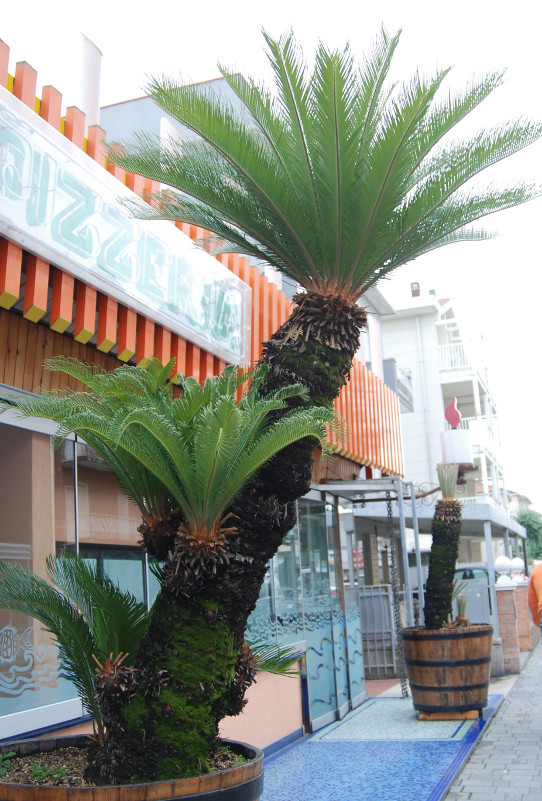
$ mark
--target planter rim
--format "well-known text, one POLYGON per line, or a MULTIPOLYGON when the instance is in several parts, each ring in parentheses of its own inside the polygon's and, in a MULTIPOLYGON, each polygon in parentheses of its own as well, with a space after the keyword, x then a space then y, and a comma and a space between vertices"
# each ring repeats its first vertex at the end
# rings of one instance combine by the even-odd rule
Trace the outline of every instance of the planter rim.
MULTIPOLYGON (((10 751, 24 743, 54 743, 51 747, 43 749, 42 754, 63 747, 81 747, 89 743, 90 735, 69 735, 55 738, 44 738, 36 737, 0 742, 0 754, 10 751)), ((66 787, 51 785, 28 784, 0 781, 0 786, 9 787, 31 788, 42 787, 48 790, 54 789, 83 792, 106 789, 117 790, 121 787, 154 787, 170 782, 183 780, 172 778, 174 779, 159 780, 151 782, 140 782, 122 783, 114 785, 90 785, 82 787, 66 787)), ((247 751, 251 755, 247 764, 263 762, 263 751, 252 745, 241 741, 221 738, 220 742, 232 747, 240 752, 247 751)), ((228 774, 244 766, 235 766, 199 776, 203 777, 216 774, 228 774)), ((187 777, 191 779, 200 777, 187 777)))
POLYGON ((444 639, 461 639, 493 635, 494 630, 492 624, 473 624, 468 627, 455 629, 427 629, 422 626, 408 627, 403 629, 401 633, 402 640, 434 640, 440 637, 444 639))

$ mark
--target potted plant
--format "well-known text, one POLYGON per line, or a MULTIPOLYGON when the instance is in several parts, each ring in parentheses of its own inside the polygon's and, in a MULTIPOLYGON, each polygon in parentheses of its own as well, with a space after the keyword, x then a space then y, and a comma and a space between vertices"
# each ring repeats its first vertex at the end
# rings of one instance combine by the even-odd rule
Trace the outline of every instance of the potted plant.
MULTIPOLYGON (((89 391, 8 399, 2 404, 25 416, 44 416, 60 423, 53 442, 58 446, 69 432, 76 432, 98 451, 118 480, 121 488, 141 509, 143 537, 155 537, 154 551, 161 551, 164 562, 160 577, 163 589, 151 613, 107 582, 99 582, 83 561, 68 557, 48 562, 49 576, 56 590, 41 578, 13 564, 0 563, 0 606, 34 615, 58 640, 64 673, 74 682, 95 726, 95 744, 90 751, 86 778, 95 784, 126 783, 162 778, 168 781, 153 787, 153 798, 186 796, 187 785, 205 793, 223 786, 219 781, 242 782, 246 798, 257 799, 261 788, 261 752, 237 744, 231 747, 251 756, 248 763, 230 770, 225 779, 198 776, 210 772, 209 758, 217 743, 219 721, 229 710, 240 711, 238 684, 245 688, 262 662, 245 642, 241 650, 246 664, 241 665, 227 621, 236 614, 234 609, 221 610, 218 598, 205 591, 223 564, 233 565, 239 558, 233 549, 237 532, 235 513, 228 511, 244 485, 278 452, 302 436, 323 444, 333 413, 321 407, 285 407, 305 397, 304 387, 293 385, 268 393, 261 393, 266 367, 247 373, 230 366, 202 386, 192 378, 180 378, 181 392, 176 398, 169 380, 172 367, 153 359, 146 368, 124 366, 108 374, 62 357, 49 361, 50 369, 63 370, 85 383, 89 391), (135 758, 112 776, 107 771, 119 756, 110 749, 123 738, 128 717, 141 712, 137 693, 144 695, 159 682, 161 716, 167 716, 169 704, 186 703, 198 721, 202 750, 198 755, 182 753, 186 763, 191 758, 192 770, 179 768, 174 746, 163 746, 170 758, 169 776, 148 776, 147 767, 135 758), (162 596, 174 591, 190 594, 184 608, 199 618, 199 642, 191 641, 190 647, 200 649, 201 673, 184 679, 183 692, 173 687, 175 666, 155 671, 145 646, 162 596), (154 526, 172 506, 175 510, 175 527, 167 532, 154 526), (197 685, 197 695, 187 687, 189 680, 197 685), (229 691, 224 702, 224 685, 229 691)), ((23 748, 48 749, 52 744, 34 743, 23 748)), ((270 664, 281 661, 281 654, 271 653, 270 664)), ((18 746, 10 743, 2 749, 17 750, 18 746)), ((188 636, 194 638, 194 626, 188 626, 188 636)))
POLYGON ((493 627, 486 624, 471 624, 465 617, 465 608, 462 602, 457 618, 452 621, 452 604, 454 593, 454 575, 458 552, 462 520, 461 505, 454 497, 459 468, 455 463, 437 466, 442 497, 436 504, 432 525, 433 538, 429 560, 429 570, 426 584, 424 614, 425 626, 406 628, 402 633, 406 668, 415 708, 421 716, 444 717, 480 715, 487 704, 491 662, 493 627))
MULTIPOLYGON (((292 33, 277 41, 265 36, 276 85, 275 95, 235 72, 221 71, 235 104, 198 86, 181 87, 168 79, 153 81, 148 92, 161 108, 195 133, 179 146, 174 140, 155 142, 143 133, 135 146, 109 153, 119 166, 174 188, 137 212, 143 216, 181 220, 212 232, 212 250, 241 252, 272 265, 302 286, 289 319, 266 341, 261 361, 268 367, 258 392, 268 395, 294 383, 307 386, 307 393, 290 398, 271 412, 273 419, 291 414, 291 406, 331 406, 347 379, 367 317, 357 301, 378 281, 417 256, 451 242, 486 238, 486 231, 472 226, 485 215, 529 200, 538 190, 522 185, 504 189, 472 187, 471 177, 541 137, 542 127, 534 123, 514 123, 465 141, 451 138, 458 124, 501 84, 501 74, 486 75, 457 94, 438 97, 447 69, 428 79, 417 73, 402 86, 389 82, 390 65, 400 38, 381 31, 369 56, 358 68, 348 47, 336 52, 319 45, 312 70, 303 62, 292 33)), ((242 710, 244 690, 250 683, 255 663, 244 643, 245 624, 257 600, 268 562, 295 521, 295 501, 310 489, 314 440, 307 436, 282 449, 245 484, 233 482, 236 488, 213 522, 196 529, 178 484, 184 465, 171 462, 177 449, 190 445, 176 431, 177 419, 162 421, 162 400, 167 388, 159 383, 136 391, 157 399, 156 419, 133 409, 122 387, 88 403, 85 397, 62 423, 66 430, 77 430, 109 462, 124 489, 140 500, 142 541, 150 556, 166 562, 162 589, 134 666, 146 666, 148 679, 118 701, 119 726, 112 726, 95 769, 96 776, 120 782, 136 763, 149 779, 201 773, 215 740, 217 719, 242 710)), ((99 394, 106 383, 105 377, 83 374, 83 379, 99 394)), ((216 429, 205 448, 208 459, 221 451, 216 429)), ((48 416, 62 403, 52 396, 43 412, 48 416)), ((78 380, 82 368, 66 362, 63 367, 78 380)), ((188 402, 194 387, 185 388, 188 402)))

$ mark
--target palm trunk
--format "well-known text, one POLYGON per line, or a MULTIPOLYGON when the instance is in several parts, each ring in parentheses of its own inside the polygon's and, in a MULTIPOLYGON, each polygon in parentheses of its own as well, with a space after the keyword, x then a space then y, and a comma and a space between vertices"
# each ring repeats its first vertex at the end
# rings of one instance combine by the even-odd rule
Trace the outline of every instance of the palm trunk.
POLYGON ((437 502, 435 513, 432 524, 433 541, 430 554, 428 578, 426 583, 424 615, 426 629, 440 629, 446 624, 452 614, 452 604, 455 568, 458 554, 462 520, 460 503, 452 499, 444 499, 437 502))
MULTIPOLYGON (((175 576, 175 564, 166 569, 168 577, 154 611, 149 631, 138 656, 136 667, 153 665, 153 676, 142 670, 141 684, 132 698, 126 699, 117 716, 120 726, 113 729, 95 763, 101 776, 112 782, 124 780, 121 754, 125 754, 125 763, 137 765, 141 780, 194 775, 205 770, 206 760, 216 740, 219 721, 226 715, 242 711, 244 691, 253 677, 243 664, 242 648, 248 616, 256 606, 268 563, 295 522, 295 501, 310 489, 314 442, 308 438, 285 449, 260 472, 234 504, 237 532, 229 541, 230 564, 219 566, 215 575, 175 576)), ((297 308, 266 345, 262 360, 270 366, 263 392, 299 381, 308 387, 311 404, 331 406, 345 382, 359 343, 359 327, 365 320, 363 309, 321 296, 303 295, 297 308), (321 317, 327 321, 323 331, 321 317)))

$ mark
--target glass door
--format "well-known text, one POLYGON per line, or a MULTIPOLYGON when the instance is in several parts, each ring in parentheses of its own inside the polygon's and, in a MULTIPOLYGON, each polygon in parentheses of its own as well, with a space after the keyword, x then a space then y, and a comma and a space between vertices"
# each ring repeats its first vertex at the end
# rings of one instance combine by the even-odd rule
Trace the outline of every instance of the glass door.
POLYGON ((363 583, 363 552, 361 544, 357 542, 354 530, 353 505, 350 501, 339 499, 338 508, 338 516, 343 582, 347 659, 348 671, 348 684, 350 703, 353 709, 366 699, 361 625, 358 583, 363 583))
POLYGON ((298 501, 298 521, 300 536, 301 568, 304 608, 304 621, 306 648, 306 677, 308 726, 313 732, 337 719, 337 694, 335 678, 334 637, 330 592, 331 588, 328 561, 328 549, 325 500, 303 498, 298 501))
POLYGON ((337 499, 327 494, 325 507, 326 511, 325 515, 327 534, 329 574, 330 578, 330 593, 334 665, 337 700, 337 717, 342 718, 349 709, 349 695, 348 668, 346 646, 346 627, 343 603, 343 568, 339 540, 339 520, 337 499))

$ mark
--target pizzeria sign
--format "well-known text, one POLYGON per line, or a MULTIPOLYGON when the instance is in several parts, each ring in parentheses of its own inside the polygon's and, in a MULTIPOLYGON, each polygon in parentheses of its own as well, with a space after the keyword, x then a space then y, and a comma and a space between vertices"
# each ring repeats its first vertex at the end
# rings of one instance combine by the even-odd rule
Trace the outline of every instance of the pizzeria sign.
POLYGON ((140 221, 132 217, 119 201, 137 196, 0 85, 0 234, 26 249, 225 360, 242 365, 249 363, 251 289, 168 221, 140 221))

